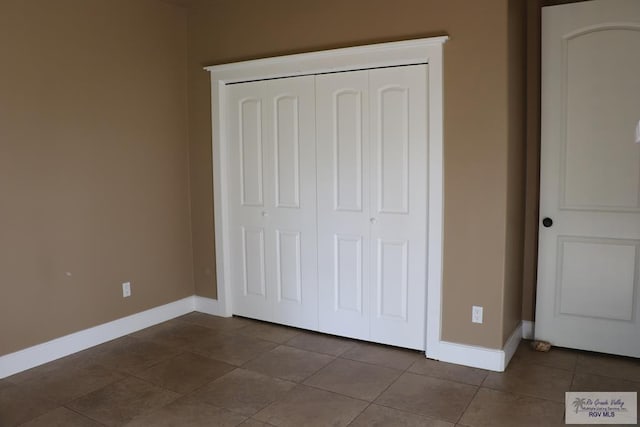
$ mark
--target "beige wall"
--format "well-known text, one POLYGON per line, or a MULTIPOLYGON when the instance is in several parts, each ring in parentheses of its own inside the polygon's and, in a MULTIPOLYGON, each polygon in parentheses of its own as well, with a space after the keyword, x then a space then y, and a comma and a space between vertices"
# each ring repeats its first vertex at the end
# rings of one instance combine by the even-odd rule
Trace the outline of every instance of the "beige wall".
POLYGON ((516 327, 520 324, 522 319, 523 273, 523 264, 525 189, 525 100, 526 28, 526 4, 520 0, 509 0, 508 49, 509 60, 508 119, 508 156, 506 242, 505 253, 505 278, 503 298, 503 342, 507 340, 516 327))
POLYGON ((193 294, 216 297, 211 190, 212 185, 209 80, 203 66, 254 58, 379 42, 447 34, 452 38, 445 46, 445 211, 443 334, 444 340, 500 348, 519 319, 522 236, 522 121, 520 0, 469 2, 465 0, 328 0, 215 0, 3 0, 0 4, 0 95, 0 214, 2 221, 0 252, 0 355, 193 294), (485 324, 477 325, 470 322, 471 305, 485 306, 485 324), (132 281, 133 297, 122 300, 120 283, 132 281))
POLYGON ((526 80, 526 178, 524 237, 522 318, 533 322, 535 314, 535 303, 537 280, 538 209, 539 203, 540 117, 540 0, 532 0, 527 2, 526 48, 526 67, 527 71, 526 80))
POLYGON ((0 11, 0 355, 185 297, 193 294, 188 179, 186 52, 186 11, 174 5, 153 0, 1 0, 0 11), (123 281, 132 281, 133 296, 123 300, 120 286, 123 281))
POLYGON ((329 0, 315 1, 283 0, 194 0, 189 11, 189 115, 192 217, 196 293, 216 297, 213 250, 210 105, 208 76, 202 66, 270 56, 371 43, 447 34, 452 38, 445 45, 445 196, 443 338, 450 341, 500 348, 520 317, 521 270, 522 175, 524 171, 522 159, 522 54, 522 22, 507 23, 510 12, 517 21, 523 19, 521 1, 498 0, 471 2, 464 0, 329 0), (470 323, 472 305, 484 305, 485 323, 480 325, 470 323), (518 42, 508 42, 515 34, 518 42))

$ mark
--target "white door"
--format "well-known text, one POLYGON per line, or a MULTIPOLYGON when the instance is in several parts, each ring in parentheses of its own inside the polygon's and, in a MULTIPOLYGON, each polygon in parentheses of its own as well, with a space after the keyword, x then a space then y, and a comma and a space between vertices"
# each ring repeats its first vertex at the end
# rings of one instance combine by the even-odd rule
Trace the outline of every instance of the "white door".
POLYGON ((316 79, 318 218, 319 327, 322 332, 368 340, 369 336, 370 295, 369 274, 370 219, 369 210, 369 151, 368 70, 320 75, 316 79))
POLYGON ((535 337, 559 346, 640 357, 640 144, 635 143, 634 131, 640 117, 640 2, 636 0, 598 0, 544 8, 542 30, 542 140, 538 286, 535 337))
POLYGON ((426 293, 426 264, 427 178, 426 93, 427 65, 411 66, 321 75, 316 80, 318 195, 319 317, 320 331, 411 348, 424 349, 426 293))
POLYGON ((230 236, 234 314, 311 329, 317 328, 317 271, 315 145, 315 121, 314 76, 308 76, 228 85, 227 111, 230 169, 229 188, 230 236))
POLYGON ((426 247, 427 225, 427 156, 426 97, 427 65, 377 69, 369 72, 369 87, 371 135, 370 169, 371 261, 370 273, 371 295, 371 311, 370 340, 377 342, 424 350, 426 318, 426 270, 427 256, 426 247))

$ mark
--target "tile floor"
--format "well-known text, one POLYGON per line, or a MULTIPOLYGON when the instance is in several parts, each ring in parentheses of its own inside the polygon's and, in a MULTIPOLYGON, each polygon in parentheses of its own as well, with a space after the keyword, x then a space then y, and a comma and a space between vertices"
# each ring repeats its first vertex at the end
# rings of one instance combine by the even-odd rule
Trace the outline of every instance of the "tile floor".
POLYGON ((591 391, 640 391, 640 360, 553 348, 549 353, 533 353, 526 342, 522 343, 506 372, 498 373, 428 360, 418 352, 354 341, 241 318, 221 318, 198 313, 193 313, 13 376, 0 381, 0 426, 65 426, 295 426, 473 426, 564 426, 564 392, 570 390, 591 391))

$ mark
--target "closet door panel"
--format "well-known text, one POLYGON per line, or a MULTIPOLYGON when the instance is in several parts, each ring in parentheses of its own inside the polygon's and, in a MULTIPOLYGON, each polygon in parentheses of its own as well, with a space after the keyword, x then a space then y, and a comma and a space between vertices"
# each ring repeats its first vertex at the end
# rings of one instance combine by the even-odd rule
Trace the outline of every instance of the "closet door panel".
POLYGON ((299 100, 297 96, 285 93, 276 96, 273 103, 274 123, 273 135, 274 149, 273 157, 274 161, 275 197, 275 206, 279 208, 300 208, 300 139, 298 119, 300 115, 299 100))
POLYGON ((273 267, 269 272, 271 294, 274 300, 273 322, 309 329, 318 329, 316 195, 315 99, 313 75, 262 82, 267 86, 267 114, 270 119, 265 123, 270 142, 266 161, 272 171, 267 193, 270 197, 265 212, 269 226, 270 246, 267 251, 267 263, 273 267))
POLYGON ((233 313, 253 318, 313 329, 317 328, 317 260, 315 183, 315 109, 313 76, 234 84, 228 87, 228 126, 231 164, 229 182, 232 263, 233 313))
POLYGON ((370 70, 369 77, 371 129, 371 233, 372 245, 371 272, 372 282, 371 303, 371 339, 377 342, 424 350, 425 330, 426 285, 427 177, 427 114, 426 95, 427 65, 410 66, 370 70))
POLYGON ((368 168, 369 134, 367 71, 356 71, 316 76, 316 131, 317 137, 318 235, 319 321, 320 331, 340 335, 369 340, 369 218, 368 214, 369 198, 368 168))
POLYGON ((261 100, 254 98, 248 98, 240 101, 238 107, 238 128, 239 134, 238 141, 239 145, 240 187, 241 204, 244 206, 263 206, 263 190, 264 186, 263 179, 262 113, 261 100))
POLYGON ((267 204, 268 173, 264 152, 268 141, 265 122, 266 118, 264 86, 257 82, 229 86, 227 102, 229 149, 229 177, 228 208, 230 212, 230 226, 231 272, 233 287, 233 313, 262 320, 271 320, 273 310, 268 281, 267 240, 269 236, 269 227, 262 214, 267 204))

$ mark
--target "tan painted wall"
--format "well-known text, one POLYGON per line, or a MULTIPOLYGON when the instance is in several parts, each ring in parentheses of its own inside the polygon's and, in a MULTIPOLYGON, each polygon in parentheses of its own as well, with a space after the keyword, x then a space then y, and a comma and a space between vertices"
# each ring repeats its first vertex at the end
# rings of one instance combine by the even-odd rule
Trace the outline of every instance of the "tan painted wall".
POLYGON ((507 207, 505 265, 505 274, 503 318, 503 342, 507 340, 521 322, 522 318, 524 230, 525 186, 525 104, 526 24, 526 4, 520 0, 509 0, 508 51, 509 58, 508 125, 508 163, 507 186, 507 207))
POLYGON ((499 348, 518 316, 516 279, 519 218, 517 183, 522 171, 519 165, 517 109, 521 95, 510 93, 520 72, 513 43, 507 42, 515 27, 508 25, 509 0, 493 0, 479 4, 461 0, 325 0, 311 3, 294 0, 168 0, 161 2, 153 0, 6 0, 0 4, 0 53, 5 60, 0 68, 0 211, 3 229, 0 250, 0 283, 4 284, 0 304, 0 355, 193 294, 212 297, 216 296, 211 191, 210 106, 208 77, 202 66, 259 57, 445 34, 452 36, 445 46, 445 234, 443 339, 499 348), (470 309, 473 304, 485 306, 485 324, 470 324, 470 309), (124 301, 120 295, 120 282, 132 280, 134 296, 124 301))
POLYGON ((185 297, 193 294, 188 179, 186 52, 186 11, 174 5, 153 0, 1 0, 0 9, 0 355, 185 297), (132 281, 133 296, 125 300, 121 296, 122 281, 132 281))
POLYGON ((525 101, 521 90, 509 96, 508 89, 521 85, 515 75, 524 73, 517 49, 509 44, 509 35, 518 32, 508 27, 509 0, 471 2, 464 0, 326 0, 318 1, 280 0, 193 0, 189 12, 189 115, 192 217, 196 292, 200 295, 216 297, 213 249, 210 106, 208 74, 201 68, 208 65, 286 54, 371 43, 447 34, 452 38, 445 46, 445 210, 443 338, 450 341, 500 348, 520 312, 521 262, 517 245, 521 240, 521 187, 522 177, 521 117, 512 110, 525 101), (485 306, 485 323, 479 326, 470 322, 472 304, 485 306))
POLYGON ((535 304, 537 280, 538 221, 539 193, 540 119, 540 0, 532 0, 527 2, 526 51, 526 65, 527 69, 526 84, 526 181, 525 207, 523 285, 522 316, 524 320, 533 321, 535 316, 535 304))

